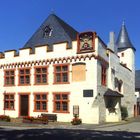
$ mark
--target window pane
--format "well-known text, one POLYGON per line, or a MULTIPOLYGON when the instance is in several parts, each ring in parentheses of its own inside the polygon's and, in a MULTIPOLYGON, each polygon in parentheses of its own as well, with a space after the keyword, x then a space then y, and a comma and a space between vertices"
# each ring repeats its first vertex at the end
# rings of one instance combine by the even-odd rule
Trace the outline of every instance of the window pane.
POLYGON ((10 109, 14 109, 14 101, 10 101, 10 109))
POLYGON ((67 111, 68 109, 68 103, 66 102, 62 102, 62 109, 63 111, 67 111))
POLYGON ((24 84, 24 76, 20 76, 20 84, 24 84))
POLYGON ((10 95, 10 99, 14 99, 14 95, 10 95))
POLYGON ((40 68, 36 68, 36 73, 41 73, 41 69, 40 68))
POLYGON ((47 83, 47 81, 46 74, 43 74, 42 77, 42 83, 47 83))
POLYGON ((42 73, 47 73, 47 68, 42 68, 42 73))
POLYGON ((14 85, 14 77, 10 77, 11 81, 11 84, 14 85))
POLYGON ((41 75, 36 75, 36 83, 41 83, 41 75))
POLYGON ((56 76, 56 82, 61 82, 61 74, 57 73, 56 76))
POLYGON ((37 101, 36 104, 36 110, 40 110, 41 109, 40 106, 40 102, 37 101))
POLYGON ((14 71, 10 71, 10 75, 14 75, 14 71))
POLYGON ((56 66, 56 72, 60 72, 61 70, 61 66, 56 66))
POLYGON ((68 66, 63 66, 62 69, 62 71, 68 71, 68 66))
POLYGON ((20 70, 20 74, 24 74, 24 70, 20 70))
POLYGON ((60 102, 56 102, 55 101, 56 111, 60 111, 60 102))
POLYGON ((55 97, 56 100, 60 100, 60 94, 56 94, 55 97))
POLYGON ((47 99, 45 94, 42 95, 42 100, 46 100, 47 99))
POLYGON ((36 95, 36 100, 40 100, 40 95, 36 95))
POLYGON ((68 74, 67 73, 63 73, 62 76, 62 82, 68 82, 68 74))
POLYGON ((47 108, 46 102, 42 102, 42 110, 46 110, 47 108))
POLYGON ((24 70, 26 71, 26 74, 30 74, 30 70, 28 69, 24 70))
POLYGON ((8 77, 6 77, 5 82, 6 85, 9 85, 10 83, 10 78, 8 77))
POLYGON ((5 101, 5 109, 8 109, 9 107, 9 102, 7 101, 5 101))
POLYGON ((30 77, 28 76, 24 77, 27 78, 25 80, 26 84, 29 84, 30 82, 30 77))
POLYGON ((9 71, 7 71, 5 72, 6 76, 9 76, 9 71))
POLYGON ((62 94, 62 98, 63 100, 67 100, 68 99, 68 95, 66 94, 62 94))
POLYGON ((5 99, 9 99, 9 95, 5 95, 5 99))

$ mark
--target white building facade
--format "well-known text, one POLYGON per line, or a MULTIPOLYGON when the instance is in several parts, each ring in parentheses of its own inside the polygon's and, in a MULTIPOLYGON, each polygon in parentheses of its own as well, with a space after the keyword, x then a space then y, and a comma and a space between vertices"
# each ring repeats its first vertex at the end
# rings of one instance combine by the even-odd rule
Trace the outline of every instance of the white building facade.
POLYGON ((53 114, 57 114, 57 121, 66 122, 70 122, 75 114, 79 115, 83 123, 97 124, 101 122, 115 122, 121 120, 121 114, 120 109, 121 105, 127 107, 129 117, 133 117, 134 113, 134 105, 136 104, 135 95, 135 49, 129 40, 125 25, 122 26, 118 40, 116 45, 114 38, 114 34, 111 32, 110 42, 108 46, 104 43, 96 33, 91 31, 87 32, 79 33, 55 15, 51 14, 48 18, 35 33, 27 43, 17 52, 14 50, 10 50, 0 54, 0 105, 0 114, 8 115, 15 118, 25 116, 37 116, 43 113, 53 114))

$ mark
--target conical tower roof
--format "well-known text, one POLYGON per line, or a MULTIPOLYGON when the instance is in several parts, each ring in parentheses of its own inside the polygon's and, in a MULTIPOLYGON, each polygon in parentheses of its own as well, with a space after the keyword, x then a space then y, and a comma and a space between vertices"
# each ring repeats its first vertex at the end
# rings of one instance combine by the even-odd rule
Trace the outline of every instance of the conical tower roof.
POLYGON ((35 46, 48 45, 51 47, 53 44, 63 42, 67 42, 71 44, 72 39, 73 40, 76 40, 76 37, 78 32, 69 25, 66 23, 64 21, 54 14, 50 14, 48 17, 39 28, 32 36, 27 42, 24 46, 23 48, 29 48, 29 47, 34 49, 35 46))
POLYGON ((118 51, 124 49, 131 48, 135 50, 135 49, 132 44, 129 38, 127 30, 125 24, 123 23, 121 27, 121 30, 120 30, 118 38, 116 43, 118 48, 118 51))

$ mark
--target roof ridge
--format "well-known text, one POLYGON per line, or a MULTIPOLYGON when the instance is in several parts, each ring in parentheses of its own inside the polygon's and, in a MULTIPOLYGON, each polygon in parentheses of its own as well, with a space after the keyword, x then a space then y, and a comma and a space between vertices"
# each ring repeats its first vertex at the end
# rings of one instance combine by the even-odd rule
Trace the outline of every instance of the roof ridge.
POLYGON ((55 16, 58 20, 57 21, 61 26, 63 29, 67 34, 71 39, 71 37, 69 33, 66 29, 66 28, 63 27, 63 23, 65 25, 69 28, 73 30, 78 33, 78 31, 77 31, 70 25, 56 15, 54 14, 51 15, 55 16))
POLYGON ((64 21, 60 18, 54 14, 50 14, 39 27, 33 34, 25 44, 23 48, 27 48, 29 47, 34 48, 35 46, 39 46, 43 45, 48 44, 48 46, 51 46, 56 43, 63 42, 67 41, 67 42, 71 43, 71 41, 76 40, 76 36, 78 32, 71 26, 64 21), (51 31, 51 36, 50 34, 51 31))
MULTIPOLYGON (((49 15, 51 16, 51 15, 55 16, 55 20, 62 28, 64 31, 66 36, 67 35, 69 38, 70 40, 70 36, 67 34, 62 25, 58 20, 59 20, 63 21, 60 19, 60 18, 54 14, 49 15), (57 21, 56 18, 58 19, 57 21)), ((63 22, 66 24, 64 21, 63 22)))

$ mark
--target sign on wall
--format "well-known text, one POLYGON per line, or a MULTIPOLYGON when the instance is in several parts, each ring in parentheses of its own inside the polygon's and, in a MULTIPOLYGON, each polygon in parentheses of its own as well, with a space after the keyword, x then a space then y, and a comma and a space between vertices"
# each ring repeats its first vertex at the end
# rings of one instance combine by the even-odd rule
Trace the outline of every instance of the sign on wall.
POLYGON ((79 115, 79 106, 78 105, 74 105, 73 108, 73 115, 79 115))
POLYGON ((78 43, 78 53, 89 52, 94 51, 95 44, 95 40, 96 34, 95 32, 83 32, 85 33, 80 33, 78 37, 78 41, 77 39, 78 43))
POLYGON ((93 97, 93 90, 83 90, 83 97, 93 97))

